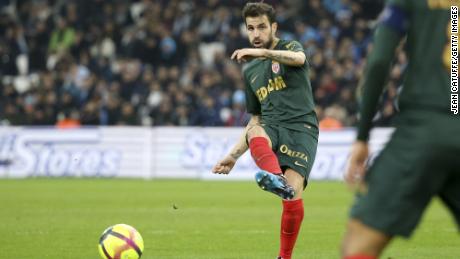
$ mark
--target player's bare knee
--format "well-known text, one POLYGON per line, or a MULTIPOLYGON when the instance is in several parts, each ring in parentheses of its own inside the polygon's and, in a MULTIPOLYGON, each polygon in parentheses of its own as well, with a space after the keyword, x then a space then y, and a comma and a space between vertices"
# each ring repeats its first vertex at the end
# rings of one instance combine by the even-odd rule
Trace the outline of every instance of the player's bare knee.
POLYGON ((302 197, 304 187, 304 183, 305 179, 301 174, 289 168, 285 171, 285 176, 289 185, 293 187, 295 192, 295 197, 294 195, 293 200, 301 199, 302 197))
POLYGON ((262 134, 263 128, 261 126, 255 125, 248 129, 246 136, 247 134, 247 139, 250 140, 255 137, 259 137, 263 135, 262 134))
POLYGON ((250 140, 255 137, 257 137, 257 130, 258 132, 257 128, 260 126, 252 126, 251 129, 250 127, 246 133, 246 137, 249 141, 250 140))

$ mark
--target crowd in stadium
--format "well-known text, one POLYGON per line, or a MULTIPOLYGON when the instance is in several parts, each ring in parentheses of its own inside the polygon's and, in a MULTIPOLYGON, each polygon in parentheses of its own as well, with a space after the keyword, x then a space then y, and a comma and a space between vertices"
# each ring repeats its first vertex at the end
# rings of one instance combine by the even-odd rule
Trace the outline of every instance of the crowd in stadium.
MULTIPOLYGON (((57 125, 63 127, 81 125, 133 125, 156 126, 168 125, 189 126, 241 126, 246 124, 249 117, 245 112, 245 96, 241 70, 242 66, 229 59, 235 49, 249 47, 240 11, 246 0, 152 0, 133 1, 121 0, 107 1, 99 0, 85 1, 37 0, 2 2, 0 21, 0 123, 4 125, 57 125)), ((305 48, 311 68, 310 73, 317 113, 323 128, 340 128, 356 124, 358 103, 356 93, 359 79, 365 66, 365 57, 372 46, 372 28, 382 7, 381 1, 337 0, 299 0, 267 1, 277 7, 279 38, 299 40, 305 48)), ((407 61, 404 51, 400 50, 396 58, 376 122, 380 126, 389 126, 396 109, 395 101, 407 61)))

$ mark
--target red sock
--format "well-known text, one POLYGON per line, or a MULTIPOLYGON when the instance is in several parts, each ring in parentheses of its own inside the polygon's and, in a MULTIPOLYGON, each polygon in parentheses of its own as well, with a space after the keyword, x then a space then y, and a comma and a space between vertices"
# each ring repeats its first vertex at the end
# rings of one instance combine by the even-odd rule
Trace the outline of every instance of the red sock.
POLYGON ((249 142, 249 146, 251 154, 257 166, 263 170, 275 174, 281 174, 282 172, 281 168, 280 168, 278 160, 275 154, 270 147, 267 139, 263 137, 253 137, 249 142))
POLYGON ((283 200, 283 210, 281 223, 280 246, 280 250, 279 255, 284 259, 291 259, 292 252, 297 238, 304 215, 303 199, 293 200, 291 201, 283 200))
POLYGON ((364 255, 356 255, 352 256, 347 256, 343 258, 345 259, 376 259, 378 258, 374 256, 364 255))

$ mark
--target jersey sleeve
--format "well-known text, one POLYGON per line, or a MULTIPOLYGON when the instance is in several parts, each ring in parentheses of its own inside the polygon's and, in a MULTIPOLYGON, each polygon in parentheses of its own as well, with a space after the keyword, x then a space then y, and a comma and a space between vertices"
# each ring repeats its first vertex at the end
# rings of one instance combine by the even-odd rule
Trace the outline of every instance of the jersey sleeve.
POLYGON ((410 0, 387 0, 385 8, 379 18, 379 23, 374 35, 374 46, 373 50, 369 55, 367 59, 367 65, 362 79, 359 88, 362 92, 360 97, 360 118, 357 129, 357 139, 363 141, 368 141, 370 130, 372 127, 372 120, 376 112, 378 101, 389 73, 392 61, 397 47, 401 39, 407 32, 409 25, 409 18, 408 11, 410 0))
POLYGON ((295 41, 291 41, 289 42, 284 46, 285 50, 294 51, 294 52, 298 52, 302 51, 303 53, 304 49, 303 46, 299 43, 301 42, 295 41))
POLYGON ((409 2, 411 1, 405 0, 387 0, 385 7, 379 17, 379 21, 378 21, 380 25, 385 26, 401 34, 405 34, 407 32, 409 25, 409 2))
POLYGON ((378 101, 389 73, 392 61, 395 54, 395 51, 401 39, 401 35, 394 31, 384 26, 379 26, 374 36, 374 47, 367 59, 367 63, 363 78, 362 79, 358 88, 362 90, 360 98, 360 119, 358 123, 358 128, 357 139, 363 141, 368 141, 369 137, 369 133, 372 126, 372 120, 376 112, 378 101))
POLYGON ((304 53, 306 57, 304 66, 306 66, 308 67, 309 62, 307 53, 306 52, 301 43, 297 41, 291 41, 284 45, 284 46, 283 50, 287 50, 297 52, 302 52, 304 53))
POLYGON ((399 6, 406 9, 407 7, 408 9, 408 6, 411 0, 386 0, 386 5, 394 5, 399 6))
POLYGON ((245 92, 246 108, 247 112, 254 115, 260 115, 261 113, 261 106, 255 94, 251 88, 246 77, 246 73, 243 73, 244 80, 245 86, 245 92))

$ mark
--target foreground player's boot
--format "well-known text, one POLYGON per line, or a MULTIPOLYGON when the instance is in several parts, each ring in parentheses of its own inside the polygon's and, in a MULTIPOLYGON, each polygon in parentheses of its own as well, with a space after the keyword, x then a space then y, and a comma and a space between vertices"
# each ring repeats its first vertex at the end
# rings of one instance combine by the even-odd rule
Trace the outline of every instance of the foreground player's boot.
POLYGON ((281 197, 281 198, 289 200, 293 198, 295 193, 293 188, 287 184, 285 177, 281 174, 272 174, 268 172, 264 171, 260 171, 255 174, 256 181, 260 188, 264 190, 275 194, 281 197))

